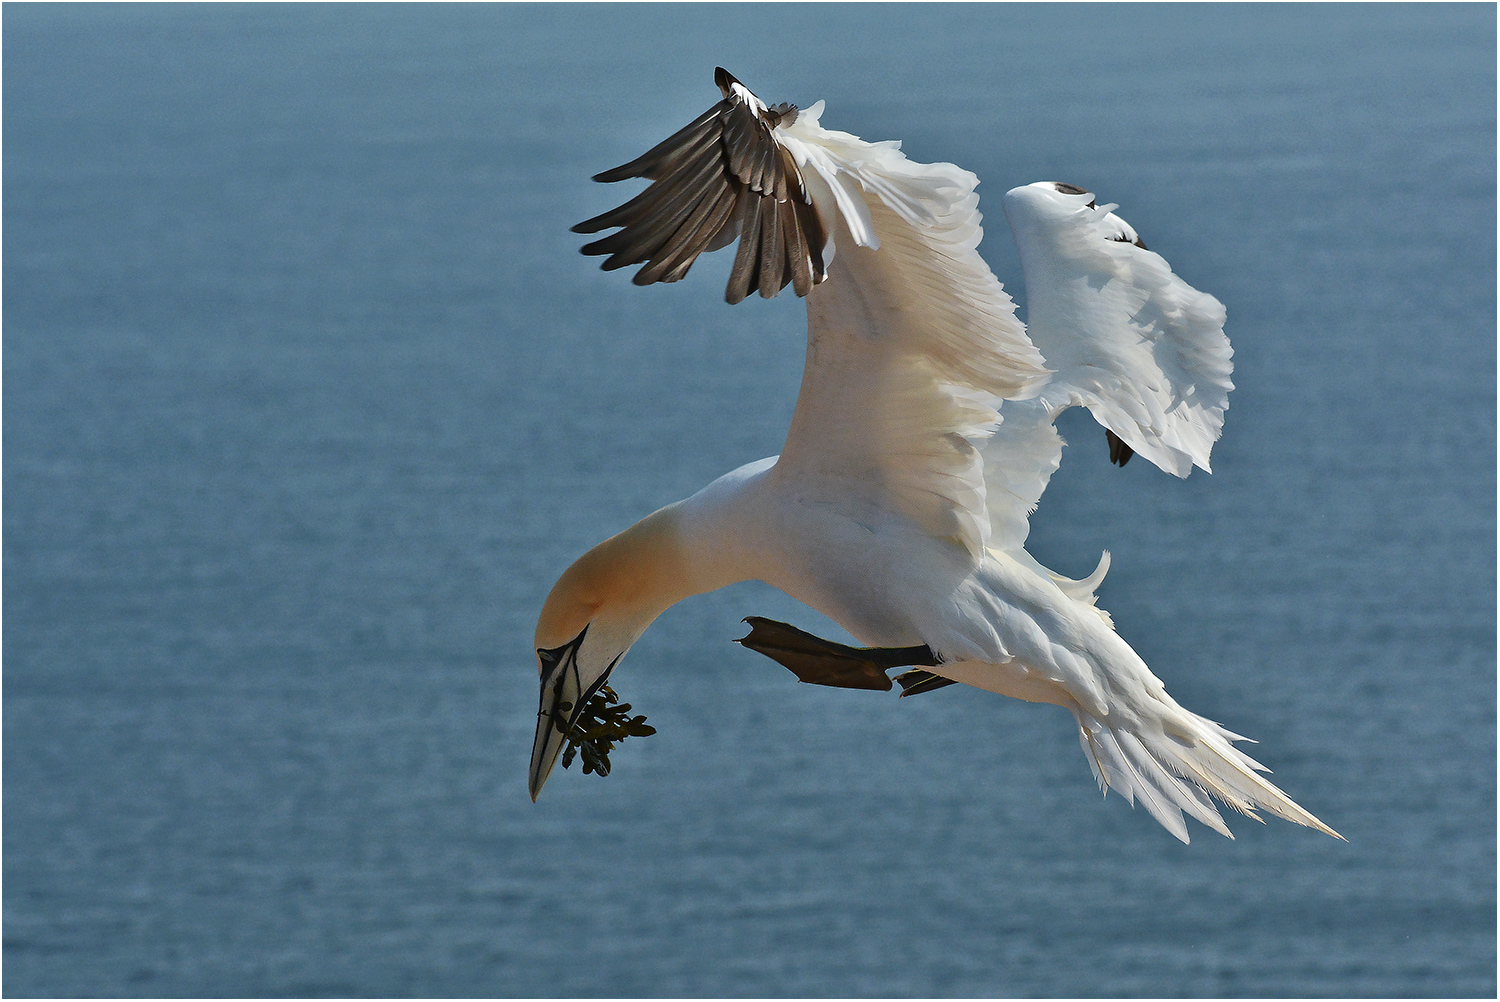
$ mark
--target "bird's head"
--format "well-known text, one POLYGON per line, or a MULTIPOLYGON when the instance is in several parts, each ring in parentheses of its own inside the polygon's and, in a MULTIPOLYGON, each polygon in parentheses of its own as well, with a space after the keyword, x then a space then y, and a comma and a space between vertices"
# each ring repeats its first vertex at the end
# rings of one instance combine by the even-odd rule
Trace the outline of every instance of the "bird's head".
POLYGON ((594 547, 571 565, 552 588, 539 617, 534 641, 540 682, 538 718, 529 774, 529 793, 535 801, 565 743, 568 731, 629 649, 660 613, 683 596, 680 553, 669 508, 658 512, 594 547))

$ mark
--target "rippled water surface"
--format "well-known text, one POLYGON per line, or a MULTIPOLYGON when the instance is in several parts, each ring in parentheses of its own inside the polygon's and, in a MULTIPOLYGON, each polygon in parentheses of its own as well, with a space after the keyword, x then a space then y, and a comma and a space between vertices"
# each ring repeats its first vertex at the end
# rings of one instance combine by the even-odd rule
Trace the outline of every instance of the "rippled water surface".
POLYGON ((4 7, 4 990, 11 995, 1494 995, 1495 986, 1495 13, 1492 7, 37 7, 4 7), (1114 796, 1100 801, 1066 713, 957 687, 918 699, 800 686, 776 664, 729 643, 750 613, 829 630, 826 621, 762 585, 740 585, 672 608, 636 647, 616 679, 660 733, 620 748, 608 779, 559 771, 535 807, 524 790, 536 695, 530 628, 550 582, 582 549, 730 468, 777 451, 797 392, 804 319, 794 297, 724 305, 725 254, 701 261, 685 283, 642 289, 580 257, 568 227, 619 197, 587 177, 637 154, 711 104, 717 63, 773 101, 828 101, 823 123, 978 172, 991 225, 982 252, 1019 298, 1019 270, 997 200, 1009 186, 1048 177, 1099 191, 1193 282, 1228 304, 1238 384, 1212 474, 1180 482, 1139 461, 1116 471, 1087 415, 1066 423, 1071 448, 1035 520, 1031 548, 1047 564, 1081 575, 1107 546, 1115 560, 1100 601, 1182 703, 1250 736, 1287 791, 1349 837, 1345 845, 1288 824, 1231 819, 1238 842, 1196 826, 1186 847, 1114 796))

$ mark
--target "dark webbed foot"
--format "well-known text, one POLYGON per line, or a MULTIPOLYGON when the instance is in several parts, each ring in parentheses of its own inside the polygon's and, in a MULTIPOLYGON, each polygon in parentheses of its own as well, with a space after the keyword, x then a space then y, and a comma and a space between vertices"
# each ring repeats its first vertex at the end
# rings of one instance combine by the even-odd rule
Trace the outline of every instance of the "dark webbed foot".
POLYGON ((920 669, 914 669, 896 676, 895 680, 902 688, 901 697, 925 693, 950 685, 956 684, 954 680, 920 669))
MULTIPOLYGON (((935 666, 941 663, 927 645, 899 648, 859 648, 828 641, 784 623, 760 617, 749 617, 743 620, 751 626, 750 634, 735 641, 771 658, 790 670, 803 682, 838 687, 880 690, 890 690, 893 686, 885 672, 893 668, 918 665, 935 666)), ((906 695, 938 688, 952 682, 929 673, 913 671, 897 677, 906 695), (925 677, 905 681, 908 677, 917 675, 925 677)))

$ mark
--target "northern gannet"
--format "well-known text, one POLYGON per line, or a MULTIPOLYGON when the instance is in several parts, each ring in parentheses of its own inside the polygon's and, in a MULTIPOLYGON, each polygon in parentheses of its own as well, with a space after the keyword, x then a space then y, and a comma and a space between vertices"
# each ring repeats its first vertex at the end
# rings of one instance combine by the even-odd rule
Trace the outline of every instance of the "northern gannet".
POLYGON ((1210 796, 1254 818, 1256 809, 1341 837, 1259 775, 1267 769, 1232 745, 1244 738, 1179 706, 1094 601, 1109 553, 1088 578, 1076 581, 1050 571, 1025 552, 1028 518, 1060 460, 1063 443, 1052 422, 1066 407, 1086 406, 1106 431, 1112 460, 1123 465, 1135 452, 1179 478, 1208 463, 1220 432, 1233 370, 1222 303, 1186 284, 1112 209, 1083 188, 1046 181, 1012 189, 1003 198, 1026 281, 1029 327, 975 248, 982 239, 974 175, 951 164, 913 163, 894 142, 871 143, 819 125, 823 107, 769 106, 720 68, 721 102, 640 158, 596 177, 601 182, 645 177, 652 184, 622 206, 576 226, 576 232, 618 231, 583 247, 584 254, 606 255, 605 270, 642 263, 635 284, 678 281, 701 253, 739 242, 725 294, 729 303, 791 287, 808 301, 808 340, 803 382, 782 454, 743 466, 592 548, 564 572, 543 604, 534 638, 542 689, 528 785, 534 801, 553 766, 572 722, 659 613, 686 597, 749 579, 762 580, 829 616, 870 648, 847 648, 771 621, 754 619, 744 643, 822 684, 890 689, 886 668, 923 665, 899 676, 904 696, 957 682, 1019 699, 1060 705, 1074 714, 1084 752, 1099 784, 1140 802, 1178 839, 1189 841, 1183 812, 1231 838, 1210 796))

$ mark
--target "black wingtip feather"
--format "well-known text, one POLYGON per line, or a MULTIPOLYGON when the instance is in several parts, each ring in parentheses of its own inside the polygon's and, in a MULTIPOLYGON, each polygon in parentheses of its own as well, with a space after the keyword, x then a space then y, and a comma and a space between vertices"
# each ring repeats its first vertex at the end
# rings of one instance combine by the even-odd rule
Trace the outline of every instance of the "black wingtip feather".
POLYGON ((639 285, 680 280, 700 254, 726 245, 737 237, 739 244, 724 295, 728 303, 741 302, 753 290, 771 299, 790 283, 799 297, 826 278, 822 254, 828 235, 814 207, 807 202, 796 162, 775 136, 776 125, 797 111, 789 104, 759 113, 756 106, 730 96, 738 80, 719 66, 714 79, 726 98, 639 158, 593 177, 604 184, 643 176, 653 183, 622 205, 571 227, 572 232, 590 234, 616 226, 621 230, 581 247, 584 255, 609 256, 601 267, 608 271, 645 261, 632 280, 639 285))
POLYGON ((612 183, 637 177, 650 176, 651 171, 658 161, 682 151, 714 130, 714 121, 726 107, 726 102, 720 102, 693 121, 637 158, 627 163, 592 176, 595 182, 612 183))

